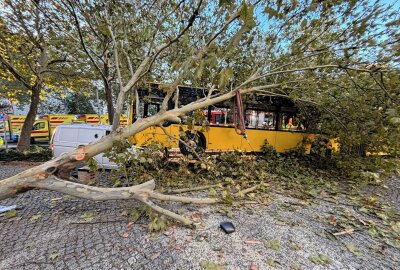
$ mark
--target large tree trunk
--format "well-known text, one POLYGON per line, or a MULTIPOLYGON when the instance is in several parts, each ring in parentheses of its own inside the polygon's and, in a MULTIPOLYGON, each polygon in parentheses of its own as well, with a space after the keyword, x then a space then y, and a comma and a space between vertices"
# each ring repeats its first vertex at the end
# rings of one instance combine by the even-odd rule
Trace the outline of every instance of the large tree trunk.
POLYGON ((107 110, 108 114, 109 124, 112 125, 114 116, 114 107, 112 99, 112 90, 110 84, 106 82, 104 82, 104 87, 105 85, 104 92, 107 105, 107 110))
POLYGON ((37 83, 32 89, 31 100, 29 110, 23 125, 18 143, 17 148, 17 150, 23 151, 25 150, 29 150, 31 137, 32 128, 35 121, 35 119, 37 112, 40 99, 39 98, 41 87, 41 83, 37 83))
POLYGON ((113 123, 112 126, 112 130, 115 131, 119 126, 119 122, 122 114, 124 103, 124 96, 118 95, 117 102, 114 113, 113 123))

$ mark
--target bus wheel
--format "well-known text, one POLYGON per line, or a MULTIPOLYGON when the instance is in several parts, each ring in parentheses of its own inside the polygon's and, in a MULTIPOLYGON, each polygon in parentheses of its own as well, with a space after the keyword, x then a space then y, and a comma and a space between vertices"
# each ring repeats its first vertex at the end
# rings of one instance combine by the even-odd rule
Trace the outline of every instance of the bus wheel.
POLYGON ((190 130, 186 131, 186 135, 180 138, 182 141, 179 142, 179 147, 182 154, 187 155, 193 154, 193 152, 197 152, 198 153, 205 150, 206 146, 206 140, 204 134, 198 131, 188 131, 190 130), (185 143, 181 142, 184 141, 185 143))
POLYGON ((30 143, 33 144, 35 144, 35 139, 31 137, 30 139, 30 143))

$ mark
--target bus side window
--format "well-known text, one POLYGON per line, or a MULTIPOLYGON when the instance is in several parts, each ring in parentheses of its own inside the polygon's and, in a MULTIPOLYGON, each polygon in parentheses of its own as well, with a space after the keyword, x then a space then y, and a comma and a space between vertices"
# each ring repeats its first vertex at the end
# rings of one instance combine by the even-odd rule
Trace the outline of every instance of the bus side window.
POLYGON ((267 129, 271 130, 275 129, 275 122, 276 116, 275 118, 276 113, 274 112, 262 111, 251 110, 247 110, 246 113, 246 124, 248 128, 267 129))
POLYGON ((154 103, 149 103, 144 105, 144 117, 149 117, 154 115, 158 113, 160 109, 160 104, 154 103))
POLYGON ((229 125, 233 124, 233 113, 231 109, 224 109, 226 110, 222 110, 222 114, 220 114, 220 120, 219 124, 222 125, 229 125))
POLYGON ((215 114, 215 120, 214 124, 221 124, 221 114, 215 114))
MULTIPOLYGON (((144 108, 144 104, 145 103, 141 102, 139 104, 139 110, 140 118, 143 118, 144 116, 144 110, 145 112, 144 108)), ((132 108, 134 108, 133 106, 132 108)))
POLYGON ((298 131, 304 131, 305 129, 300 116, 295 113, 288 112, 284 112, 279 115, 281 115, 279 121, 279 130, 298 131))
POLYGON ((275 129, 276 117, 276 113, 274 112, 265 112, 263 124, 263 128, 266 129, 273 130, 275 129))

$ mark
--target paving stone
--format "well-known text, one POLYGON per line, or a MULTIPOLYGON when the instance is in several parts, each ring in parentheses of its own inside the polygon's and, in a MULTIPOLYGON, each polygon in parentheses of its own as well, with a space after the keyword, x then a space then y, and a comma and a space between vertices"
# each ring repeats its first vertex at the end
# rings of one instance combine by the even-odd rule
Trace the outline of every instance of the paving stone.
MULTIPOLYGON (((212 212, 209 206, 190 207, 174 204, 166 204, 168 209, 175 210, 180 209, 187 214, 194 211, 203 212, 206 225, 207 237, 202 241, 196 241, 193 230, 177 226, 172 235, 159 234, 154 238, 139 224, 135 224, 128 232, 129 238, 120 237, 126 230, 127 220, 119 215, 123 210, 137 207, 139 203, 132 201, 117 201, 95 202, 71 197, 55 192, 43 190, 33 190, 2 201, 1 205, 16 204, 23 208, 17 211, 17 217, 10 220, 0 217, 0 269, 12 270, 53 269, 93 269, 97 270, 110 269, 201 269, 200 261, 209 261, 222 264, 226 270, 235 269, 249 269, 250 264, 255 263, 259 269, 272 269, 265 261, 271 259, 278 261, 282 269, 292 269, 298 266, 302 269, 323 269, 309 261, 308 257, 319 253, 328 255, 334 262, 327 268, 334 269, 399 269, 400 250, 386 246, 385 256, 377 254, 376 249, 383 243, 366 234, 358 233, 343 240, 330 240, 317 235, 325 232, 327 225, 315 220, 315 214, 328 212, 333 206, 322 203, 316 206, 301 208, 294 212, 282 212, 281 216, 292 221, 297 225, 280 224, 272 215, 278 208, 278 202, 291 199, 278 196, 277 202, 269 206, 258 207, 256 214, 251 215, 245 211, 236 211, 232 220, 237 228, 235 233, 227 235, 218 229, 218 224, 228 217, 212 212), (282 250, 278 251, 265 248, 263 244, 245 245, 244 240, 254 240, 263 241, 276 240, 281 243, 282 250), (351 241, 363 248, 364 256, 358 258, 347 251, 343 244, 344 241, 351 241), (95 213, 92 223, 85 223, 81 217, 86 212, 95 213), (301 250, 291 250, 289 243, 293 237, 300 244, 301 250), (53 252, 58 252, 59 256, 53 260, 49 258, 53 252), (32 216, 39 216, 36 220, 32 220, 32 216), (63 198, 59 200, 50 201, 55 198, 63 198)), ((0 164, 0 179, 14 175, 26 168, 0 164)), ((389 196, 395 200, 399 198, 398 187, 396 193, 389 196)), ((394 180, 395 191, 399 180, 394 180)))

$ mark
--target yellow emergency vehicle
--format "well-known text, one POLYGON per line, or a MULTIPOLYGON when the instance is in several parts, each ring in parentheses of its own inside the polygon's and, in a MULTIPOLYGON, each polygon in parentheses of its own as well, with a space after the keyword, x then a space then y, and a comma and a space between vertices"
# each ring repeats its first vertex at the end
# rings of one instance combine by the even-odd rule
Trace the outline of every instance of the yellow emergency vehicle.
POLYGON ((75 119, 75 115, 42 115, 37 118, 38 119, 34 122, 31 134, 31 141, 32 143, 36 141, 49 141, 56 127, 61 124, 66 124, 73 123, 74 119, 75 119))
POLYGON ((0 137, 4 138, 4 133, 6 133, 7 142, 8 141, 18 141, 21 129, 25 120, 26 116, 22 115, 7 115, 5 120, 0 120, 0 137))

